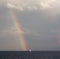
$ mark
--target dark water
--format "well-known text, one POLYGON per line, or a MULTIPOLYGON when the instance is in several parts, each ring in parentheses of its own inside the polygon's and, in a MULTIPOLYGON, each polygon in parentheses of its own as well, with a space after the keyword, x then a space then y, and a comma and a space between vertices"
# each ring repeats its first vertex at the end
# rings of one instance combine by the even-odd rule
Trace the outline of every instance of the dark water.
POLYGON ((32 52, 26 51, 0 51, 0 59, 60 59, 60 51, 30 51, 32 52))

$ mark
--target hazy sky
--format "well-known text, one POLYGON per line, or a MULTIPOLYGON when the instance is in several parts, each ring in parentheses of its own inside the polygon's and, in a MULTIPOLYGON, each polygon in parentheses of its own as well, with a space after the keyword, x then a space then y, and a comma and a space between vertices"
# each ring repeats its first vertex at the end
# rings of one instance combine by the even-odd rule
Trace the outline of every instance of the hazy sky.
POLYGON ((0 50, 22 50, 21 48, 19 37, 19 33, 14 26, 10 16, 10 12, 9 10, 11 7, 13 11, 17 13, 16 14, 19 20, 19 23, 21 23, 24 31, 23 32, 24 34, 29 48, 33 50, 60 50, 60 0, 16 0, 18 1, 14 0, 0 0, 0 50))

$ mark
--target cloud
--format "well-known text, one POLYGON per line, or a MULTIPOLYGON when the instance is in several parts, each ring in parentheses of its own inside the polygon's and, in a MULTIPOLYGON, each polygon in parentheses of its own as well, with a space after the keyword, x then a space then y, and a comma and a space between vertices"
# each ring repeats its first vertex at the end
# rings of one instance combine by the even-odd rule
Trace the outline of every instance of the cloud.
MULTIPOLYGON (((11 50, 9 51, 14 50, 21 50, 23 49, 19 46, 21 46, 20 43, 20 35, 19 31, 15 28, 11 26, 12 27, 7 27, 1 30, 0 31, 0 50, 5 50, 3 51, 8 50, 6 51, 11 50), (1 44, 1 42, 2 42, 2 43, 1 44)), ((27 36, 27 35, 31 36, 30 35, 32 36, 31 39, 33 39, 33 36, 35 37, 39 36, 39 33, 36 31, 26 28, 22 29, 24 30, 23 33, 23 34, 27 36)))
POLYGON ((17 8, 15 5, 8 3, 7 4, 8 9, 9 7, 13 8, 17 8))
POLYGON ((17 0, 19 1, 13 0, 8 0, 6 4, 7 7, 11 8, 15 8, 21 11, 27 10, 31 11, 32 10, 42 10, 49 13, 54 15, 55 14, 60 13, 60 0, 24 0, 26 1, 22 0, 17 0))
POLYGON ((19 34, 19 32, 17 31, 18 30, 13 27, 7 27, 5 28, 4 28, 1 30, 0 31, 2 37, 8 37, 8 35, 11 36, 18 36, 19 34))
MULTIPOLYGON (((57 5, 57 2, 59 5, 58 1, 59 3, 59 0, 25 0, 27 1, 21 0, 17 0, 19 1, 13 0, 8 0, 8 2, 17 6, 17 7, 20 6, 18 7, 22 6, 23 7, 32 6, 30 7, 38 5, 43 7, 41 8, 47 8, 49 5, 50 7, 49 8, 54 6, 55 5, 57 5), (51 5, 52 5, 53 6, 51 6, 51 5)), ((55 6, 55 7, 56 7, 56 6, 55 6)))
MULTIPOLYGON (((15 28, 11 26, 12 27, 8 26, 10 27, 3 28, 1 31, 0 29, 1 37, 8 37, 8 35, 15 37, 14 36, 16 37, 20 35, 20 33, 17 28, 15 28)), ((40 36, 40 33, 36 30, 31 29, 27 28, 23 28, 23 33, 21 34, 28 35, 37 36, 35 37, 40 36)))
POLYGON ((38 5, 38 1, 34 0, 36 1, 33 0, 29 1, 31 0, 26 0, 26 3, 24 0, 20 1, 22 0, 18 0, 16 3, 16 0, 12 0, 11 2, 11 0, 7 2, 7 6, 11 8, 14 7, 12 8, 16 8, 22 10, 26 9, 31 10, 33 9, 36 10, 38 9, 38 7, 34 5, 38 5))
MULTIPOLYGON (((41 2, 39 2, 36 0, 35 1, 29 0, 27 0, 29 1, 25 0, 26 1, 24 4, 23 0, 22 1, 20 0, 15 2, 15 0, 12 1, 13 0, 9 0, 11 1, 7 3, 6 5, 10 8, 15 8, 19 10, 15 10, 18 16, 19 21, 22 21, 20 23, 24 26, 23 29, 24 30, 23 33, 26 37, 28 39, 26 39, 29 45, 29 48, 30 46, 32 50, 36 50, 38 47, 39 51, 41 49, 47 49, 45 50, 50 49, 57 48, 57 45, 59 48, 60 41, 59 40, 60 38, 55 38, 59 36, 55 36, 58 34, 60 36, 60 34, 57 33, 59 33, 59 28, 58 30, 60 23, 58 19, 60 19, 59 17, 57 20, 56 16, 57 17, 56 15, 50 15, 50 12, 51 14, 53 10, 55 14, 55 12, 57 12, 59 6, 58 4, 60 3, 56 2, 55 2, 50 1, 52 2, 47 2, 47 0, 41 1, 43 0, 38 0, 41 2), (43 7, 40 3, 44 3, 43 4, 45 3, 46 6, 43 7), (20 12, 20 11, 24 11, 25 12, 20 12), (55 7, 55 3, 57 4, 55 7), (49 7, 47 7, 48 4, 49 7), (40 10, 39 8, 40 8, 42 9, 40 10), (33 10, 38 10, 36 11, 35 11, 33 10), (56 7, 57 9, 55 9, 56 7), (41 11, 37 11, 39 10, 41 11), (19 2, 20 1, 22 2, 19 2), (35 3, 32 3, 33 2, 35 3), (27 11, 28 10, 30 11, 27 11)), ((0 23, 0 51, 2 49, 11 50, 15 50, 16 48, 16 50, 20 49, 19 44, 20 46, 19 42, 20 44, 19 38, 20 40, 19 35, 20 37, 19 33, 20 34, 18 30, 17 29, 13 27, 12 21, 10 19, 12 18, 10 18, 8 13, 9 13, 8 9, 7 8, 5 12, 5 8, 2 7, 1 11, 0 11, 2 15, 1 14, 0 20, 1 18, 0 23), (11 27, 10 25, 11 23, 11 27)))
POLYGON ((26 28, 22 29, 24 30, 24 34, 27 35, 38 36, 40 36, 40 34, 37 30, 26 28))
POLYGON ((58 13, 60 12, 60 0, 17 0, 19 1, 13 0, 0 0, 1 1, 0 5, 5 5, 10 8, 14 8, 18 9, 22 11, 26 9, 27 10, 42 10, 40 9, 44 10, 48 10, 46 11, 53 13, 51 12, 58 13))
POLYGON ((51 5, 57 0, 42 0, 40 3, 40 4, 42 7, 43 8, 51 8, 52 6, 51 5))
POLYGON ((8 0, 0 0, 0 6, 5 5, 6 5, 7 1, 8 0))
POLYGON ((0 50, 3 51, 3 50, 6 51, 10 51, 8 50, 12 51, 11 50, 13 51, 16 50, 14 51, 21 50, 23 49, 20 47, 20 40, 19 36, 20 36, 18 32, 14 27, 12 27, 6 28, 8 27, 5 28, 1 30, 0 31, 0 50))

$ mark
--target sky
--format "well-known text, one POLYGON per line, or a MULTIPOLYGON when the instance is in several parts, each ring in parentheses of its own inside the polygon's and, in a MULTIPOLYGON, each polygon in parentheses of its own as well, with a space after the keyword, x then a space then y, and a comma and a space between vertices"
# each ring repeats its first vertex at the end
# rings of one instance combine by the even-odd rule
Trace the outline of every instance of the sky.
POLYGON ((43 50, 60 50, 60 0, 16 0, 18 1, 14 0, 0 0, 0 50, 9 50, 7 51, 11 50, 16 51, 14 50, 18 51, 22 51, 20 43, 21 43, 19 39, 19 30, 18 32, 14 26, 13 21, 11 19, 11 13, 10 9, 12 9, 16 14, 18 18, 19 24, 20 22, 23 29, 23 33, 26 40, 26 42, 28 46, 29 49, 34 50, 40 50, 38 51, 43 50))

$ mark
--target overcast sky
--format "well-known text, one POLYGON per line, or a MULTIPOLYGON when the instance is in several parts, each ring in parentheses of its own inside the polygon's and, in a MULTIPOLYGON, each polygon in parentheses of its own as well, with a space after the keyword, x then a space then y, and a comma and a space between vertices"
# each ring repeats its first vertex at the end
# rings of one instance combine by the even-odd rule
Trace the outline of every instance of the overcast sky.
POLYGON ((23 51, 22 50, 19 40, 19 33, 14 26, 10 16, 10 9, 9 11, 10 7, 15 13, 16 11, 16 14, 19 20, 18 20, 20 24, 21 22, 25 38, 27 42, 29 49, 36 50, 60 50, 60 0, 16 0, 18 1, 14 0, 0 0, 0 50, 19 50, 23 51))

